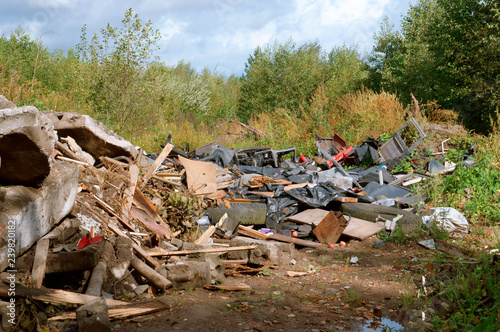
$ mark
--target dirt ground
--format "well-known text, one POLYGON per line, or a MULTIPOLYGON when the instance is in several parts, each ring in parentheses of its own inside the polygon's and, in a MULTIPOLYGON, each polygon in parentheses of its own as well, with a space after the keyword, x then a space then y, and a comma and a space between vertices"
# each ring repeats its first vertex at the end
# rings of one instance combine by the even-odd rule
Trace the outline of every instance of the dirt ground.
POLYGON ((314 249, 306 248, 298 250, 295 256, 296 264, 267 270, 252 276, 244 275, 228 277, 227 283, 242 282, 252 287, 251 291, 227 292, 201 289, 174 291, 157 299, 170 306, 169 310, 127 320, 112 322, 113 331, 165 331, 169 330, 192 331, 343 331, 395 331, 403 329, 416 330, 424 329, 420 311, 411 307, 412 299, 417 296, 416 282, 425 271, 425 260, 432 252, 416 244, 401 245, 386 242, 382 248, 374 248, 373 243, 378 239, 374 236, 362 242, 352 240, 345 246, 332 249, 314 249), (299 277, 289 277, 286 271, 305 271, 307 275, 299 277), (350 263, 351 257, 358 257, 358 263, 350 263))

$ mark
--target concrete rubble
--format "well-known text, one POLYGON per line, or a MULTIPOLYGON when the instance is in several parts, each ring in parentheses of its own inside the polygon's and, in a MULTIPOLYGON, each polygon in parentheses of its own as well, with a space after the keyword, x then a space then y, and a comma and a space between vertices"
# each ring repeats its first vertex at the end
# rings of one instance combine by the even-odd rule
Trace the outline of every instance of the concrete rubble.
MULTIPOLYGON (((295 250, 299 248, 334 248, 338 241, 363 240, 385 229, 389 232, 399 228, 406 232, 421 226, 422 219, 418 210, 411 208, 426 200, 404 185, 407 181, 430 183, 433 175, 421 173, 395 174, 390 172, 411 151, 415 151, 424 136, 415 120, 411 119, 391 137, 393 144, 369 138, 357 147, 350 146, 336 133, 333 138, 317 137, 318 155, 310 158, 297 153, 295 147, 282 150, 274 150, 261 147, 236 150, 210 145, 191 151, 175 147, 169 139, 160 153, 142 154, 130 143, 87 115, 57 112, 41 112, 33 107, 18 107, 0 97, 0 117, 0 247, 9 248, 9 234, 15 237, 15 249, 0 251, 0 270, 18 270, 17 280, 26 279, 30 287, 22 287, 24 294, 36 300, 50 294, 51 302, 85 304, 75 311, 70 306, 64 315, 50 317, 52 321, 75 318, 81 331, 109 331, 109 321, 167 309, 154 301, 155 296, 171 289, 190 289, 198 287, 216 290, 218 285, 231 287, 240 271, 255 273, 274 266, 288 266, 294 263, 295 250), (401 131, 410 124, 419 128, 420 139, 398 151, 394 142, 401 140, 401 131), (358 165, 371 156, 378 156, 369 168, 358 165), (142 301, 133 305, 122 299, 142 301), (346 171, 345 165, 357 166, 346 171), (13 256, 16 264, 8 265, 13 256), (112 309, 119 305, 119 314, 112 309)), ((0 298, 7 296, 8 287, 0 286, 0 298)))

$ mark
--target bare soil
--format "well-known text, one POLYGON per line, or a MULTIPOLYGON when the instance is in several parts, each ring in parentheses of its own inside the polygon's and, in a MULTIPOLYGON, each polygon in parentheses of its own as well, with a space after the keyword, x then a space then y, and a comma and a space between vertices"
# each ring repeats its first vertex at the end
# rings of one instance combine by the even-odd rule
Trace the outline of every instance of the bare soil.
POLYGON ((411 306, 417 294, 416 283, 420 274, 425 272, 425 259, 431 252, 415 243, 404 245, 386 242, 382 248, 374 248, 373 243, 378 238, 374 236, 364 241, 349 241, 347 246, 330 249, 312 249, 306 248, 298 250, 295 258, 296 264, 263 271, 255 276, 239 275, 229 277, 227 283, 243 282, 252 287, 252 291, 228 292, 200 289, 175 291, 157 298, 170 306, 169 310, 149 315, 112 323, 114 331, 166 331, 170 330, 191 331, 331 331, 352 330, 356 331, 395 330, 394 326, 384 328, 387 322, 397 322, 399 327, 414 330, 422 329, 421 312, 411 306), (305 271, 307 275, 299 277, 289 277, 286 271, 305 271), (355 265, 349 261, 355 256, 359 258, 355 265))

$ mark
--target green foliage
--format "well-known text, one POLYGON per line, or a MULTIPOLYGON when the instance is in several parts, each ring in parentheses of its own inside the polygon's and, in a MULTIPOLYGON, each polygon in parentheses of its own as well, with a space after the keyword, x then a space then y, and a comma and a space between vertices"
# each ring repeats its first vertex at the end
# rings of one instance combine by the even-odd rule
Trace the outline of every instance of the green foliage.
POLYGON ((500 188, 500 171, 491 167, 486 159, 478 161, 478 166, 470 168, 459 165, 453 174, 438 178, 435 184, 429 188, 427 192, 432 202, 437 202, 441 206, 449 206, 457 208, 459 204, 462 204, 464 214, 468 217, 469 221, 493 225, 500 220, 500 211, 497 206, 500 206, 500 195, 498 195, 500 188))
POLYGON ((87 40, 86 25, 82 29, 81 42, 77 45, 78 55, 82 62, 87 64, 82 73, 88 83, 88 99, 100 114, 104 122, 118 130, 123 128, 131 122, 135 122, 135 126, 146 123, 152 118, 143 112, 145 106, 147 109, 148 92, 155 88, 151 81, 144 80, 144 72, 149 64, 150 57, 157 48, 157 43, 160 38, 160 33, 152 27, 152 21, 143 24, 138 15, 130 9, 125 12, 121 28, 113 27, 109 24, 100 30, 100 34, 95 33, 90 41, 87 40))
POLYGON ((491 263, 491 257, 481 257, 479 264, 472 265, 468 264, 459 264, 453 282, 445 284, 441 284, 441 288, 438 293, 447 302, 451 304, 450 313, 443 313, 443 315, 437 315, 431 319, 436 328, 457 331, 473 330, 474 331, 497 331, 500 327, 500 321, 498 318, 498 314, 500 307, 500 289, 498 285, 500 282, 500 275, 498 272, 500 265, 491 263))
POLYGON ((341 98, 345 94, 354 92, 361 88, 363 83, 368 77, 368 73, 365 69, 365 64, 361 58, 361 56, 357 50, 344 45, 340 47, 334 47, 330 53, 329 53, 327 61, 325 90, 327 98, 333 103, 341 98))
POLYGON ((442 106, 460 112, 470 127, 480 131, 491 130, 489 116, 495 117, 495 112, 500 104, 500 70, 498 52, 500 45, 500 14, 497 1, 491 0, 486 1, 476 0, 419 0, 416 5, 412 6, 401 22, 401 33, 395 31, 387 19, 383 23, 380 31, 375 37, 375 45, 369 60, 371 66, 370 79, 370 87, 398 93, 403 102, 410 103, 410 92, 414 94, 421 102, 435 101, 442 106))
POLYGON ((279 108, 291 110, 298 110, 300 106, 306 107, 318 86, 322 82, 324 71, 324 61, 320 46, 317 42, 307 43, 297 47, 291 39, 284 44, 275 43, 263 49, 257 47, 245 66, 245 73, 242 79, 238 115, 243 119, 248 119, 252 116, 279 108))

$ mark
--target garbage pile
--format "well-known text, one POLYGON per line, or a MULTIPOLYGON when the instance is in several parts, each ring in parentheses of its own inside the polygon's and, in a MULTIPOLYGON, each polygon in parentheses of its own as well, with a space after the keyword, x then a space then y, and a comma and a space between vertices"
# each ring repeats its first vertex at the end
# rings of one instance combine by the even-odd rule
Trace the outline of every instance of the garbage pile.
MULTIPOLYGON (((467 224, 457 211, 436 210, 423 218, 412 209, 421 205, 426 199, 419 193, 414 193, 408 186, 419 181, 432 182, 432 174, 450 172, 456 165, 442 165, 433 159, 428 164, 429 173, 415 172, 393 175, 389 173, 418 147, 426 136, 413 117, 386 141, 369 138, 358 146, 349 146, 337 133, 331 138, 316 137, 317 156, 305 157, 293 147, 281 150, 259 147, 236 150, 217 145, 208 145, 194 149, 175 147, 170 136, 160 153, 145 153, 88 116, 74 113, 42 112, 33 107, 16 107, 0 110, 0 229, 2 284, 0 288, 2 323, 7 330, 9 298, 13 296, 44 301, 46 311, 53 313, 48 321, 76 319, 82 332, 109 326, 109 321, 169 309, 168 305, 154 300, 154 295, 165 290, 199 287, 210 289, 238 290, 249 289, 246 285, 227 278, 231 275, 257 273, 271 266, 291 264, 296 247, 338 246, 340 237, 363 240, 385 229, 390 232, 398 228, 409 231, 434 222, 443 224, 448 230, 467 231, 467 224), (403 132, 412 125, 419 137, 408 147, 403 132), (85 304, 74 312, 71 307, 59 305, 56 310, 48 304, 85 304)), ((33 322, 26 320, 21 327, 28 330, 33 322)))

